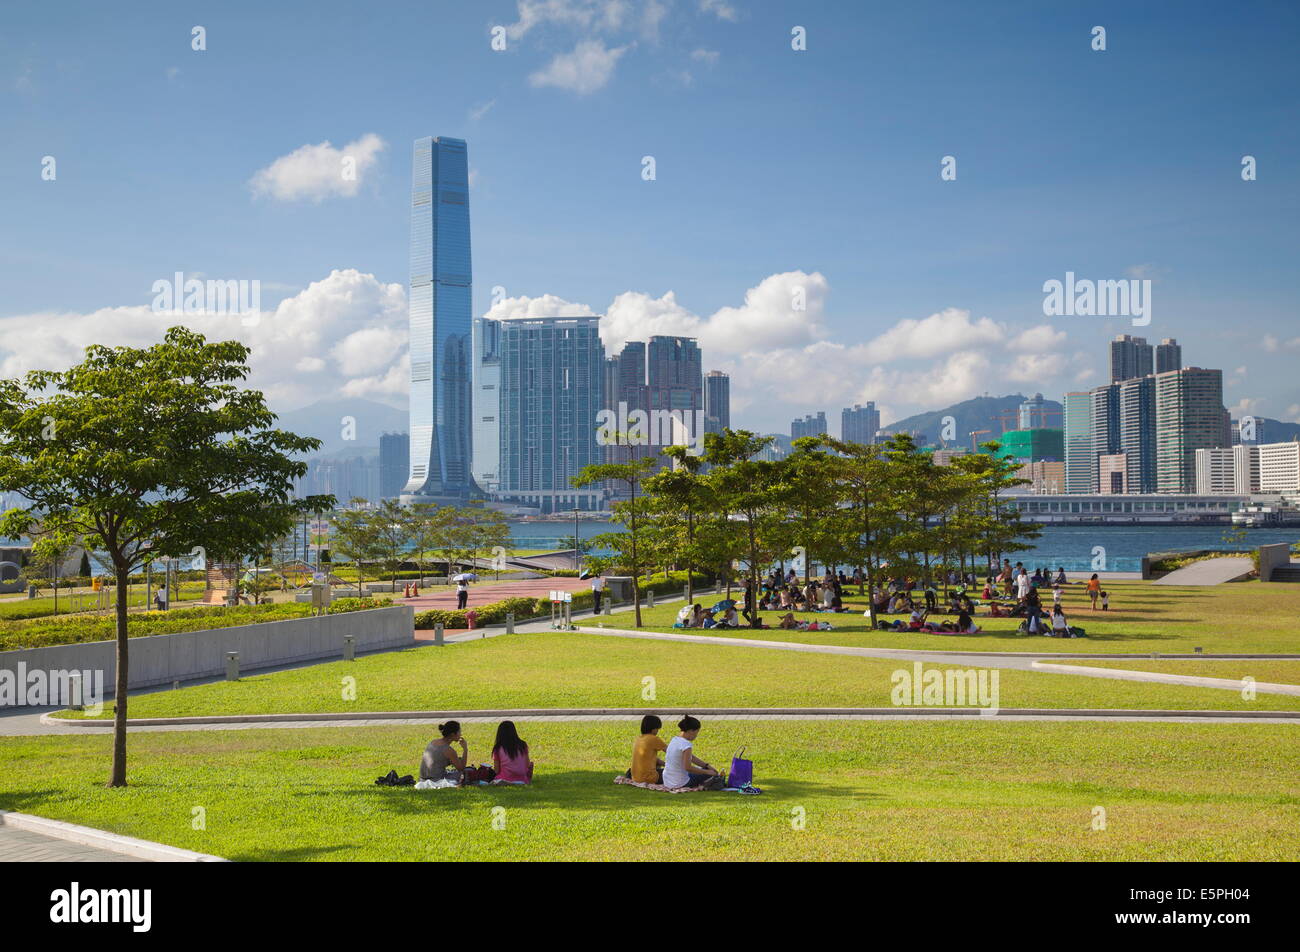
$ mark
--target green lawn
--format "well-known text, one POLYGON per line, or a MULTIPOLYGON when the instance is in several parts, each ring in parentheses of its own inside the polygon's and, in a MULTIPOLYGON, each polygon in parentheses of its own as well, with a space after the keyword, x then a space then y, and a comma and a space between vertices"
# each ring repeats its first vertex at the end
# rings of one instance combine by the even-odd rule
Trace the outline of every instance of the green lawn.
MULTIPOLYGON (((753 648, 687 644, 574 633, 542 632, 470 641, 439 648, 428 646, 264 674, 250 674, 237 682, 220 682, 135 696, 128 707, 131 717, 192 716, 220 714, 573 707, 641 708, 647 678, 653 678, 654 705, 670 710, 710 707, 890 707, 894 671, 913 671, 911 662, 753 648), (344 701, 342 687, 347 676, 355 679, 356 700, 344 701)), ((1004 708, 1061 707, 1159 709, 1300 710, 1300 698, 1263 694, 1247 702, 1236 691, 1132 682, 1039 672, 1004 670, 999 672, 999 705, 1004 708)))
MULTIPOLYGON (((0 599, 0 620, 14 620, 46 617, 55 615, 55 600, 52 586, 48 583, 41 586, 41 595, 35 599, 20 595, 0 599)), ((97 605, 97 595, 85 594, 70 595, 68 591, 61 586, 58 597, 58 614, 81 614, 91 611, 86 606, 97 605)), ((185 581, 180 584, 179 593, 174 589, 172 595, 172 605, 202 599, 204 591, 204 582, 185 581)), ((145 606, 146 602, 146 586, 141 583, 131 585, 128 595, 128 605, 135 607, 145 606)), ((110 601, 110 609, 98 612, 102 615, 111 614, 111 607, 115 602, 110 601)), ((159 584, 155 583, 151 591, 157 592, 159 584)))
MULTIPOLYGON (((762 797, 717 793, 670 795, 615 786, 611 778, 627 766, 633 723, 520 723, 539 767, 534 787, 421 791, 375 787, 373 779, 390 768, 413 773, 431 729, 404 727, 132 734, 129 788, 106 789, 111 737, 0 738, 0 806, 240 860, 984 860, 1292 860, 1300 850, 1300 747, 1292 726, 1106 723, 886 722, 707 722, 696 747, 704 757, 723 764, 740 744, 748 744, 762 797), (1104 809, 1105 829, 1092 829, 1098 807, 1104 809), (205 829, 193 829, 200 807, 205 829)), ((492 736, 492 724, 466 725, 471 755, 481 757, 492 736)))
POLYGON ((1248 659, 1216 660, 1154 660, 1087 660, 1061 663, 1083 664, 1092 667, 1117 668, 1142 671, 1239 680, 1247 676, 1254 678, 1256 682, 1265 682, 1279 684, 1300 685, 1300 660, 1258 660, 1248 659))
MULTIPOLYGON (((1019 619, 976 617, 985 631, 975 635, 943 635, 872 631, 862 613, 867 603, 854 595, 846 604, 856 609, 851 613, 796 613, 799 620, 831 621, 833 632, 785 631, 775 628, 758 631, 709 629, 705 634, 808 643, 947 650, 1060 653, 1191 653, 1198 645, 1208 653, 1251 653, 1300 654, 1300 585, 1247 582, 1208 587, 1162 586, 1140 581, 1117 581, 1104 583, 1111 596, 1110 611, 1092 611, 1082 585, 1068 586, 1062 603, 1072 624, 1086 628, 1086 638, 1062 639, 1018 634, 1019 619)), ((642 610, 646 628, 670 632, 681 601, 642 610)), ((634 628, 633 612, 626 611, 596 619, 582 619, 579 624, 634 628)), ((765 621, 774 625, 781 612, 762 612, 765 621)), ((707 608, 722 596, 709 595, 701 599, 707 608)), ((1051 604, 1050 591, 1044 603, 1051 604)))

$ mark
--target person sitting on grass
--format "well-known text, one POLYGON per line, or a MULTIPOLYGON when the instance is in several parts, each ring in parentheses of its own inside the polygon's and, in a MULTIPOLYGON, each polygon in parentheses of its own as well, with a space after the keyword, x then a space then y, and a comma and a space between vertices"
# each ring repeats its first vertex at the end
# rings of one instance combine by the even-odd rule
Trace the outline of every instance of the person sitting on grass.
POLYGON ((1058 572, 1055 581, 1056 584, 1061 585, 1069 584, 1063 567, 1058 567, 1058 572))
POLYGON ((793 612, 788 612, 779 619, 777 627, 783 629, 790 630, 797 629, 800 623, 794 618, 793 612))
POLYGON ((642 717, 640 734, 633 744, 632 765, 626 776, 638 783, 662 784, 664 761, 657 756, 668 749, 668 745, 657 735, 663 724, 657 715, 649 714, 642 717))
POLYGON ((964 610, 958 615, 956 626, 957 633, 970 634, 978 633, 981 630, 979 626, 974 623, 971 615, 968 611, 964 610))
POLYGON ((492 750, 492 759, 495 772, 494 783, 528 784, 532 782, 534 764, 529 758, 529 746, 519 737, 515 724, 508 719, 499 725, 492 750))
POLYGON ((713 785, 720 776, 719 772, 706 762, 693 755, 693 745, 701 728, 701 721, 687 714, 678 723, 680 734, 669 742, 665 754, 662 781, 663 785, 672 789, 713 785))
POLYGON ((433 739, 427 746, 422 757, 419 774, 421 780, 437 781, 448 780, 459 781, 468 761, 467 742, 462 738, 460 724, 456 721, 449 721, 438 726, 441 737, 433 739), (455 750, 453 745, 459 745, 459 753, 455 750))
POLYGON ((721 618, 716 621, 715 626, 721 628, 739 628, 739 616, 733 603, 723 611, 721 618))
POLYGON ((1058 605, 1053 609, 1052 620, 1052 636, 1057 637, 1070 637, 1070 628, 1063 609, 1058 605))
POLYGON ((910 617, 909 626, 911 630, 916 631, 922 630, 926 625, 926 618, 930 609, 923 609, 918 606, 912 612, 910 617))

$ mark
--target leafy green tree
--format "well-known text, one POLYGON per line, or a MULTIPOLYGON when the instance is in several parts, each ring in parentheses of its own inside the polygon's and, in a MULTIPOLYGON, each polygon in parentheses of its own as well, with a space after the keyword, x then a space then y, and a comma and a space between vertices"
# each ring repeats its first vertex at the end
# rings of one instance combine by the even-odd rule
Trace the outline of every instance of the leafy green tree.
POLYGON ((380 505, 372 514, 374 526, 376 548, 384 565, 390 570, 392 583, 395 591, 398 570, 407 547, 412 540, 412 526, 408 514, 398 500, 389 498, 382 501, 380 505))
POLYGON ((383 560, 386 551, 379 534, 379 522, 372 513, 362 508, 367 500, 355 496, 350 502, 353 508, 335 512, 331 520, 332 552, 355 564, 357 571, 357 597, 362 596, 365 570, 365 563, 383 560))
POLYGON ((306 464, 293 458, 319 448, 320 441, 271 428, 276 420, 260 392, 238 386, 247 377, 249 348, 237 341, 212 342, 184 327, 172 327, 161 342, 145 348, 90 346, 82 362, 64 371, 32 371, 23 378, 0 381, 0 485, 28 501, 0 518, 0 536, 70 534, 104 554, 116 581, 116 679, 113 758, 109 787, 127 783, 127 720, 129 675, 128 578, 149 552, 180 555, 202 546, 210 557, 253 550, 289 530, 301 505, 292 498, 294 480, 306 474, 306 464))
POLYGON ((669 446, 662 452, 674 461, 673 467, 663 469, 647 478, 643 487, 648 497, 647 508, 651 516, 647 544, 656 554, 656 561, 666 565, 670 563, 681 565, 687 573, 686 589, 687 603, 694 601, 694 572, 705 564, 710 555, 710 536, 704 529, 716 509, 708 484, 701 474, 703 463, 702 457, 690 455, 688 446, 669 446))
POLYGON ((646 457, 623 463, 586 464, 570 481, 575 488, 582 488, 591 484, 609 481, 623 483, 629 490, 629 499, 612 506, 614 520, 625 526, 626 532, 604 534, 591 540, 591 544, 612 550, 631 575, 635 623, 636 627, 643 627, 639 589, 644 556, 643 551, 645 524, 645 504, 639 494, 644 480, 658 467, 655 459, 646 457))

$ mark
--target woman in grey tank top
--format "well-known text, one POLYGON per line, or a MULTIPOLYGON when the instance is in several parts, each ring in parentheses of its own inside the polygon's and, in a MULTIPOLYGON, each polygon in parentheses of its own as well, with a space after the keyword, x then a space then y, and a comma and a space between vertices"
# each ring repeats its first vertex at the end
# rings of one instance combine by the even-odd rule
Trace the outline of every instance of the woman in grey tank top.
POLYGON ((428 744, 423 754, 420 769, 420 780, 440 781, 446 779, 459 780, 468 760, 467 744, 461 735, 459 722, 450 721, 439 725, 440 738, 436 738, 428 744), (458 753, 453 745, 459 745, 458 753))

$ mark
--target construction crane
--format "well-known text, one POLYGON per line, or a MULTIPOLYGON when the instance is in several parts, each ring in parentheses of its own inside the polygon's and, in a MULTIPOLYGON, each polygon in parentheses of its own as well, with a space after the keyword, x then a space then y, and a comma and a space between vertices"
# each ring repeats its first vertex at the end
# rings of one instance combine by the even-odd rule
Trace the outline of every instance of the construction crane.
POLYGON ((990 434, 992 431, 988 429, 979 430, 971 431, 970 433, 972 444, 972 452, 978 452, 978 436, 990 434))

